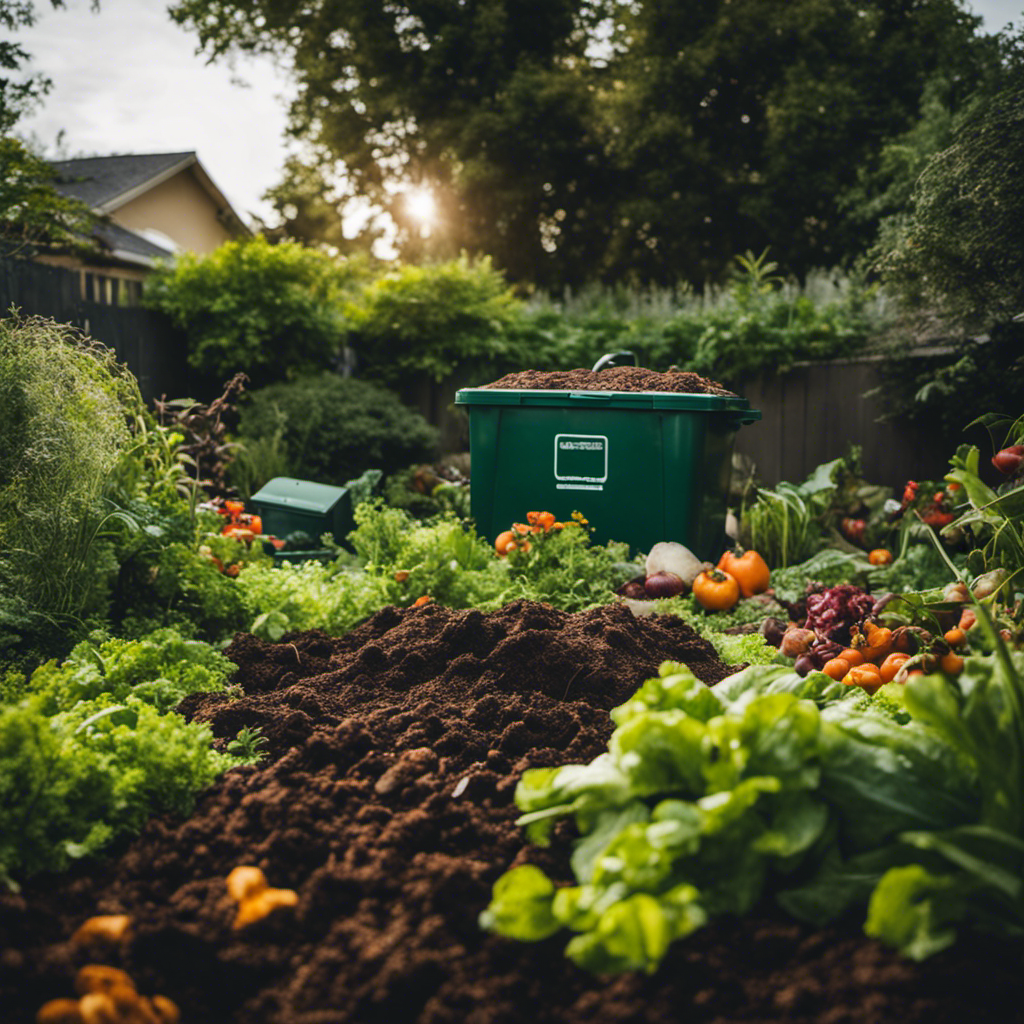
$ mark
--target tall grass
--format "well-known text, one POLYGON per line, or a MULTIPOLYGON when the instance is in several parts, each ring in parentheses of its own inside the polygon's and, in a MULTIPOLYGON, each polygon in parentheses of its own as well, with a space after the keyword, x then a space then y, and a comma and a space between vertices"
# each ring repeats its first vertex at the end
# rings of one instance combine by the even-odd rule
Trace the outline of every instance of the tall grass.
POLYGON ((42 318, 13 315, 0 321, 0 500, 0 592, 58 621, 80 618, 99 586, 93 555, 105 531, 122 514, 103 499, 104 488, 122 452, 131 441, 129 418, 139 414, 142 404, 135 378, 115 360, 113 353, 70 326, 42 318))

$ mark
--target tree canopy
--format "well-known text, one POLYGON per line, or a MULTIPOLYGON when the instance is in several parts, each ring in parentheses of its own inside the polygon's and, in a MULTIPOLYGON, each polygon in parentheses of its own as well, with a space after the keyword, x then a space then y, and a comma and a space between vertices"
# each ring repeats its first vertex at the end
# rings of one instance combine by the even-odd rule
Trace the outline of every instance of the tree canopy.
MULTIPOLYGON (((16 38, 0 40, 0 253, 18 252, 42 244, 80 245, 92 220, 91 213, 85 204, 57 193, 52 186, 54 175, 51 167, 11 134, 20 119, 46 96, 53 83, 44 75, 23 73, 23 67, 30 59, 30 55, 16 38)), ((0 0, 0 27, 11 33, 33 25, 36 19, 35 4, 30 0, 0 0)), ((63 0, 49 0, 55 9, 64 6, 63 0)))
MULTIPOLYGON (((309 146, 306 162, 325 183, 337 182, 335 213, 360 200, 392 215, 402 256, 488 254, 511 279, 551 286, 593 279, 699 283, 719 275, 736 252, 772 247, 792 272, 838 263, 863 248, 864 224, 855 222, 841 206, 844 193, 859 186, 857 169, 917 122, 926 87, 939 74, 957 82, 948 102, 969 91, 999 62, 996 48, 960 0, 678 0, 313 0, 298 6, 285 0, 179 0, 170 9, 174 20, 197 31, 201 45, 214 60, 239 49, 274 54, 293 70, 300 90, 291 110, 291 132, 309 146), (429 186, 439 205, 439 223, 427 239, 403 206, 404 191, 429 186)), ((296 203, 285 186, 274 196, 283 214, 293 211, 297 234, 310 229, 309 177, 291 168, 296 203)))
POLYGON ((970 329, 982 329, 1024 314, 1024 197, 1024 74, 1018 72, 1002 91, 977 103, 956 127, 950 145, 932 156, 915 182, 906 214, 892 219, 879 247, 883 253, 880 265, 887 278, 908 296, 924 298, 927 304, 970 329))

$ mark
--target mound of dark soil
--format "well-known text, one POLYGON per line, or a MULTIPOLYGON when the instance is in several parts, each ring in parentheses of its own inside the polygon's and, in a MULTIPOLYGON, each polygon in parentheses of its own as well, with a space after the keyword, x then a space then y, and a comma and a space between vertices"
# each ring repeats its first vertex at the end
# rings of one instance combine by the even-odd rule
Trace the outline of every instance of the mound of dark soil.
POLYGON ((690 371, 660 372, 633 366, 619 366, 594 372, 583 368, 561 371, 524 370, 510 373, 483 387, 497 389, 572 390, 635 392, 662 392, 704 394, 735 397, 735 393, 724 388, 721 384, 690 371))
POLYGON ((490 614, 429 606, 414 610, 385 609, 343 639, 309 632, 272 645, 241 634, 229 649, 244 696, 195 695, 181 708, 190 718, 207 720, 222 743, 245 725, 262 727, 270 755, 259 767, 229 771, 184 822, 158 818, 110 863, 54 879, 36 880, 19 895, 0 897, 0 1021, 30 1022, 43 1001, 70 994, 75 968, 86 962, 105 962, 126 968, 144 993, 165 993, 181 1005, 183 1024, 649 1024, 675 1021, 906 1024, 1016 1021, 1019 946, 961 947, 918 968, 862 937, 857 922, 815 933, 771 913, 713 925, 676 946, 657 975, 597 979, 575 968, 562 957, 563 937, 528 946, 481 933, 476 923, 495 879, 509 866, 529 860, 567 881, 571 835, 564 825, 549 850, 528 846, 515 823, 514 787, 524 768, 588 760, 603 750, 611 730, 608 714, 665 660, 682 661, 709 684, 729 671, 688 627, 673 618, 635 619, 619 605, 572 615, 524 601, 490 614), (299 903, 238 932, 224 877, 238 864, 260 865, 272 885, 297 890, 299 903), (81 949, 67 941, 81 921, 97 913, 129 913, 134 923, 132 934, 115 949, 81 949))

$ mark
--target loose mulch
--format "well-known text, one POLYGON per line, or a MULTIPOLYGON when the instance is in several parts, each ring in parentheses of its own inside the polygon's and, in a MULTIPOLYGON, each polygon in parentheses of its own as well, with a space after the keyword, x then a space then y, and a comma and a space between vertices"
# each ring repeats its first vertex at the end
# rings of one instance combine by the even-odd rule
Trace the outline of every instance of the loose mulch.
POLYGON ((564 371, 550 371, 526 370, 510 373, 482 387, 494 389, 511 389, 686 393, 736 397, 735 393, 728 390, 719 383, 689 371, 656 372, 639 366, 612 367, 596 372, 581 368, 564 371))
POLYGON ((509 866, 530 861, 567 882, 571 827, 563 823, 548 850, 529 846, 515 823, 514 787, 524 768, 589 760, 604 749, 612 728, 608 715, 666 660, 685 662, 708 685, 730 673, 708 645, 679 620, 668 617, 637 619, 619 605, 571 615, 532 602, 516 602, 491 614, 440 608, 384 609, 342 639, 308 632, 272 644, 241 634, 228 649, 244 696, 193 695, 180 708, 189 718, 207 721, 222 744, 243 726, 260 726, 270 743, 262 765, 227 772, 186 821, 156 819, 110 861, 57 878, 34 879, 19 895, 0 896, 0 1021, 29 1023, 45 1000, 71 994, 76 967, 93 960, 125 968, 144 993, 163 993, 181 1005, 183 1024, 628 1024, 798 1022, 809 1024, 1005 1024, 1024 1019, 1020 1006, 1021 945, 976 939, 916 966, 863 937, 858 920, 823 930, 805 929, 767 907, 758 915, 713 924, 675 946, 657 974, 595 979, 563 958, 564 935, 530 946, 480 932, 476 923, 496 878, 509 866), (232 930, 235 909, 223 881, 234 866, 247 863, 263 867, 271 885, 296 889, 300 901, 241 931, 232 930), (97 913, 129 913, 134 932, 117 948, 77 949, 67 940, 82 921, 97 913))

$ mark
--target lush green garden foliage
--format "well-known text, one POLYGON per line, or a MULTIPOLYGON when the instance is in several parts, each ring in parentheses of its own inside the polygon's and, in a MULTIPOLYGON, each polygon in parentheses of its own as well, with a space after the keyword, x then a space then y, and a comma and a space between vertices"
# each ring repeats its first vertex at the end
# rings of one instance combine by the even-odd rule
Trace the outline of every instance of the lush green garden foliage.
POLYGON ((237 372, 244 371, 256 387, 287 376, 319 371, 341 355, 344 336, 341 305, 360 274, 358 260, 341 263, 319 251, 286 241, 276 246, 260 235, 226 243, 206 257, 187 252, 146 279, 145 304, 167 313, 187 339, 189 363, 204 391, 215 389, 237 372))

